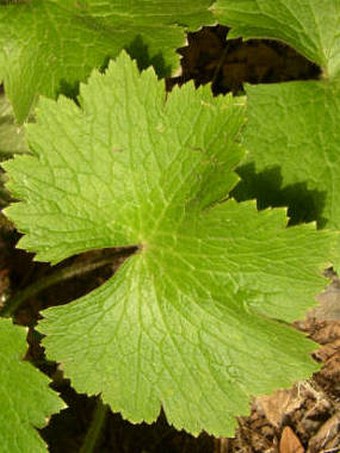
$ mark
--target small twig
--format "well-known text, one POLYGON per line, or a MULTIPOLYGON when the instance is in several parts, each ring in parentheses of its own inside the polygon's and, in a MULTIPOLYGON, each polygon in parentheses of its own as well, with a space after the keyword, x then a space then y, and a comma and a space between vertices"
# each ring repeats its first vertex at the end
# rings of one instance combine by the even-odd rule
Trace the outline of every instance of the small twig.
POLYGON ((213 88, 217 80, 217 78, 224 64, 229 51, 230 51, 230 42, 227 41, 226 44, 225 48, 224 48, 222 53, 218 61, 218 63, 214 71, 213 77, 212 78, 211 85, 213 88))

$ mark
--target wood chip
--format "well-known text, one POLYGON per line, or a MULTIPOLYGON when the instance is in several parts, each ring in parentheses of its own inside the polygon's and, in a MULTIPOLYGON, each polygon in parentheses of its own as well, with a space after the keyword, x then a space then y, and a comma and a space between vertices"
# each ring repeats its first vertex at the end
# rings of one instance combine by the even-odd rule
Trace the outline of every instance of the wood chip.
POLYGON ((294 432, 289 426, 285 426, 282 433, 279 446, 279 453, 305 453, 304 447, 302 445, 299 439, 294 432))

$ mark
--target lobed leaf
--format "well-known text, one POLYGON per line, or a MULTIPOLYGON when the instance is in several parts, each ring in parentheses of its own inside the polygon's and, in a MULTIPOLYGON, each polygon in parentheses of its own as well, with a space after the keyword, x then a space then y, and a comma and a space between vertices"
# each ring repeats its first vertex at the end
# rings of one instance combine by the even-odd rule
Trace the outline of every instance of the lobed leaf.
POLYGON ((244 122, 244 98, 212 97, 208 86, 196 90, 191 83, 166 95, 152 68, 140 74, 136 66, 124 52, 111 64, 104 75, 94 72, 86 85, 80 87, 79 106, 67 99, 41 100, 37 112, 37 123, 27 126, 32 155, 16 157, 5 164, 13 194, 22 201, 6 209, 7 214, 25 234, 19 245, 37 253, 37 259, 57 262, 76 253, 95 248, 138 245, 139 250, 127 260, 113 277, 98 289, 68 305, 48 309, 40 326, 48 355, 58 361, 78 391, 102 395, 102 400, 134 422, 155 420, 162 405, 170 423, 196 434, 202 430, 218 435, 232 434, 236 415, 246 414, 251 395, 266 393, 310 375, 317 367, 308 355, 316 346, 286 323, 302 316, 324 284, 322 272, 334 240, 332 233, 317 232, 312 224, 286 229, 286 210, 278 209, 257 212, 254 202, 237 203, 228 196, 238 180, 234 171, 244 153, 238 142, 244 122))

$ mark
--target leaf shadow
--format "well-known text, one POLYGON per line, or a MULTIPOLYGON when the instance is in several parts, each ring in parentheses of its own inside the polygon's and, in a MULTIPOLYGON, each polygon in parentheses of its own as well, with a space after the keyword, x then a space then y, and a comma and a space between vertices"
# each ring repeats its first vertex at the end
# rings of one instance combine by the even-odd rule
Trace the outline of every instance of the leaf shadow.
POLYGON ((257 173, 253 162, 239 167, 236 171, 241 179, 230 195, 240 202, 252 199, 257 199, 257 209, 263 210, 269 207, 288 207, 289 226, 316 221, 319 229, 323 228, 328 220, 322 216, 326 198, 326 192, 317 190, 308 189, 307 182, 301 182, 283 187, 283 178, 280 166, 274 166, 263 171, 257 173))
POLYGON ((150 55, 149 46, 146 44, 141 35, 137 35, 131 42, 131 43, 123 48, 129 54, 132 59, 136 60, 138 68, 141 71, 146 69, 152 65, 156 73, 159 78, 163 78, 171 74, 171 66, 166 64, 163 56, 161 52, 158 53, 152 56, 150 55))
POLYGON ((80 105, 78 99, 79 94, 80 90, 80 81, 70 82, 64 79, 61 79, 59 85, 56 95, 56 97, 59 97, 59 95, 63 95, 73 100, 78 106, 80 105))
MULTIPOLYGON (((150 55, 149 46, 146 44, 141 35, 138 35, 128 44, 121 49, 124 50, 130 55, 130 57, 136 61, 139 71, 143 71, 152 65, 159 79, 164 78, 171 74, 171 65, 166 65, 165 60, 161 52, 158 53, 152 56, 150 55)), ((56 97, 63 95, 73 100, 78 106, 79 104, 78 100, 80 85, 80 81, 70 82, 65 79, 61 79, 57 90, 56 97)), ((115 60, 117 56, 107 55, 103 60, 102 64, 97 69, 103 74, 108 67, 111 60, 115 60)), ((86 77, 86 81, 87 81, 90 74, 86 77)))

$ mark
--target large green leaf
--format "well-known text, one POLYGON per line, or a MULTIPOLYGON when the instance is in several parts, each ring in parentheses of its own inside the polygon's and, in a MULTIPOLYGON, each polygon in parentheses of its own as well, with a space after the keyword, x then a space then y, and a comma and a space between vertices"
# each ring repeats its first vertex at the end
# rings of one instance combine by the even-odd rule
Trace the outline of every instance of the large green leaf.
POLYGON ((244 120, 244 99, 228 97, 213 98, 207 86, 196 90, 192 84, 173 90, 166 98, 163 86, 151 69, 139 75, 136 65, 123 53, 103 76, 96 71, 80 90, 79 107, 68 99, 41 100, 36 123, 29 126, 28 134, 33 156, 18 156, 5 164, 14 195, 22 201, 5 210, 25 235, 19 245, 37 253, 37 259, 57 262, 73 254, 94 248, 137 245, 139 250, 124 263, 115 276, 94 292, 68 305, 47 310, 40 328, 47 336, 44 342, 49 356, 58 360, 78 391, 102 395, 103 400, 134 422, 155 420, 162 405, 171 424, 195 433, 203 429, 214 434, 231 434, 235 425, 234 416, 246 413, 251 395, 265 393, 308 375, 316 368, 308 354, 315 345, 285 323, 302 316, 324 284, 321 276, 332 241, 331 233, 316 231, 312 224, 287 229, 285 209, 257 212, 254 201, 238 204, 227 196, 238 180, 233 170, 244 154, 237 142, 244 120))
MULTIPOLYGON (((339 77, 340 59, 340 0, 332 0, 325 2, 318 0, 259 1, 251 0, 219 0, 215 6, 215 12, 222 22, 233 27, 231 34, 248 37, 280 39, 293 46, 322 67, 322 78, 318 81, 291 82, 282 84, 247 86, 249 119, 244 134, 244 143, 249 152, 245 161, 245 167, 240 169, 246 184, 251 185, 251 177, 256 181, 255 185, 268 184, 264 198, 271 200, 270 187, 275 185, 273 178, 280 179, 283 192, 291 194, 290 200, 295 206, 298 197, 311 213, 307 217, 314 216, 319 226, 340 229, 340 166, 339 151, 340 135, 338 126, 340 119, 340 81, 339 77), (300 191, 304 186, 305 197, 300 191)), ((260 188, 254 187, 253 196, 260 188)), ((278 204, 283 201, 275 196, 278 204)))
POLYGON ((4 80, 7 95, 13 104, 18 121, 24 121, 40 93, 51 97, 59 92, 70 93, 74 92, 77 81, 86 79, 92 68, 103 66, 110 57, 114 57, 124 48, 129 50, 130 54, 137 58, 141 66, 154 64, 161 75, 168 74, 178 67, 179 60, 175 50, 185 43, 184 26, 195 28, 212 21, 211 13, 207 10, 212 0, 192 0, 184 2, 180 0, 140 0, 103 2, 99 0, 33 0, 29 2, 21 2, 0 6, 0 79, 4 80))
POLYGON ((42 428, 51 414, 60 410, 63 404, 56 394, 48 386, 49 379, 31 365, 23 360, 27 347, 25 329, 13 325, 11 320, 0 319, 0 341, 1 345, 0 356, 0 380, 1 384, 0 397, 0 437, 1 451, 14 453, 33 452, 46 452, 47 448, 35 428, 42 428))

